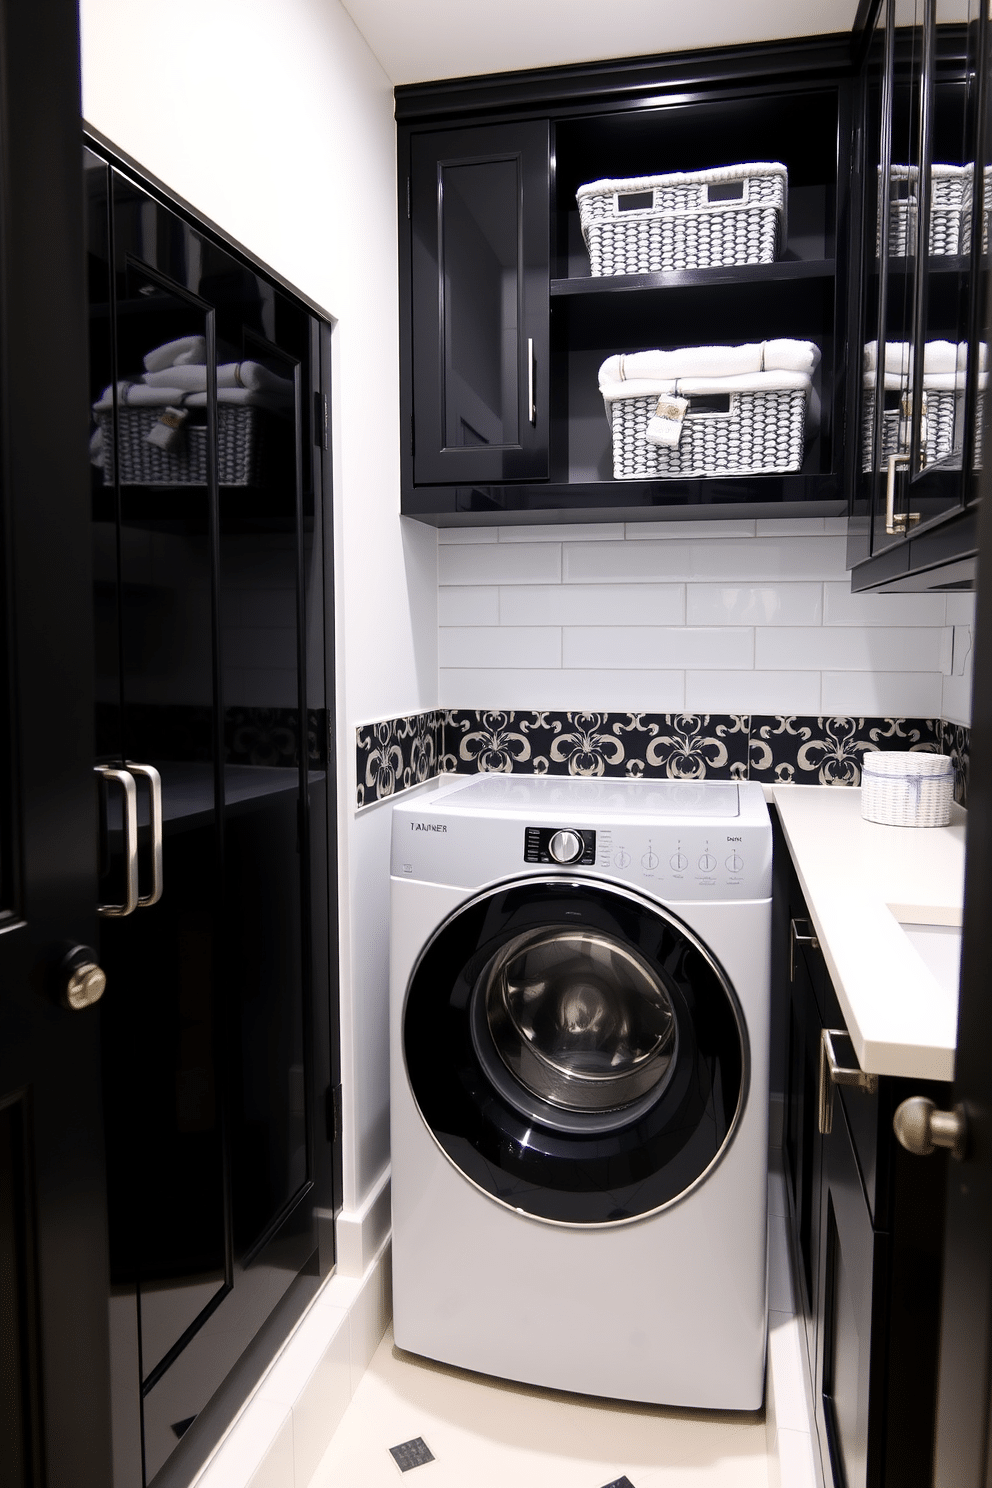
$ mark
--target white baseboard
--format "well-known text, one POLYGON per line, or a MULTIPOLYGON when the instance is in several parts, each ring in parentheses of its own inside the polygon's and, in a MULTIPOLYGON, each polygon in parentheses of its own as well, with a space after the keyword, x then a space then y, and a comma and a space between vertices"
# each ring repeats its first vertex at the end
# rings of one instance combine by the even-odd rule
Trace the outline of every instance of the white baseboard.
POLYGON ((335 1237, 336 1275, 343 1277, 363 1277, 371 1261, 381 1248, 384 1240, 390 1232, 391 1219, 390 1202, 390 1169, 386 1167, 359 1208, 351 1210, 343 1209, 337 1215, 335 1237))
MULTIPOLYGON (((391 1315, 391 1259, 388 1235, 360 1276, 344 1276, 337 1270, 325 1283, 217 1448, 191 1483, 190 1488, 307 1488, 355 1391, 389 1323, 391 1315)), ((388 1214, 388 1173, 385 1189, 388 1214)))
POLYGON ((803 1322, 798 1314, 796 1281, 792 1269, 792 1253, 789 1241, 785 1180, 780 1165, 780 1152, 772 1151, 768 1225, 769 1299, 765 1418, 770 1488, 822 1488, 816 1429, 812 1416, 803 1322))

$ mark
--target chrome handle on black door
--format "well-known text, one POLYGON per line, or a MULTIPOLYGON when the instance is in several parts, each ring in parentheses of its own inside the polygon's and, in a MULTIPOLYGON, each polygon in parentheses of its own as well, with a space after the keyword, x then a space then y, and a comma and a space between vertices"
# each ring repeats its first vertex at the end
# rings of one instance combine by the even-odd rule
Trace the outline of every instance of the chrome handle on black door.
POLYGON ((536 391, 536 362, 533 338, 529 338, 527 343, 528 373, 528 417, 532 426, 536 426, 537 420, 536 391))
POLYGON ((161 775, 155 767, 127 761, 127 768, 133 776, 146 779, 149 787, 152 883, 150 893, 138 897, 138 907, 148 907, 158 902, 163 892, 163 820, 161 775))
POLYGON ((878 1086, 878 1075, 866 1073, 860 1067, 848 1068, 839 1066, 833 1046, 832 1038, 846 1036, 846 1030, 822 1028, 821 1035, 819 1074, 818 1127, 821 1135, 828 1136, 832 1131, 834 1087, 840 1085, 857 1088, 871 1094, 876 1093, 878 1086))
POLYGON ((120 785, 123 792, 122 828, 126 884, 125 902, 120 905, 97 905, 97 913, 103 917, 124 917, 132 914, 139 902, 138 867, 137 798, 135 782, 129 770, 103 764, 94 766, 94 771, 106 782, 120 785))

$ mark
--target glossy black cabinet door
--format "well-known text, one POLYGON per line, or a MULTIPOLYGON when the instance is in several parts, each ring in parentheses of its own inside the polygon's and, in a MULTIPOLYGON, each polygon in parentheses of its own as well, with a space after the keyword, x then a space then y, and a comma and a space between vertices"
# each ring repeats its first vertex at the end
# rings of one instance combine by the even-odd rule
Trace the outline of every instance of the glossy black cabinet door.
POLYGON ((126 824, 115 782, 102 795, 101 953, 111 971, 104 1040, 115 1400, 115 1488, 136 1488, 158 1474, 272 1311, 303 1272, 325 1274, 333 1258, 320 1242, 317 1210, 334 1206, 325 1110, 328 1085, 328 838, 323 568, 323 387, 320 325, 303 306, 91 150, 87 155, 91 332, 91 475, 97 630, 97 763, 133 773, 137 784, 139 903, 127 914, 126 824), (159 877, 150 789, 141 767, 157 771, 163 793, 159 877))
POLYGON ((549 124, 538 121, 413 135, 411 146, 414 479, 417 484, 546 479, 549 459, 549 124))

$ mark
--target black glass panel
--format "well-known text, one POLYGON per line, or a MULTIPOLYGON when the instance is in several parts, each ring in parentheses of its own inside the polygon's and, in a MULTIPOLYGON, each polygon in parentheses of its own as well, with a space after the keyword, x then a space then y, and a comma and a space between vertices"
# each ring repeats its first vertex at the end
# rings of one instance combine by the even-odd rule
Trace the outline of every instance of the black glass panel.
POLYGON ((411 979, 404 1015, 404 1052, 412 1089, 425 1121, 454 1165, 497 1200, 539 1217, 571 1224, 616 1222, 650 1212, 675 1199, 708 1171, 732 1136, 747 1093, 746 1035, 734 995, 714 961, 676 919, 621 894, 577 884, 533 881, 492 894, 455 914, 430 945, 411 979), (564 930, 624 947, 647 982, 664 992, 653 1004, 668 1009, 677 1030, 677 1052, 663 1078, 623 1112, 570 1111, 531 1089, 522 1108, 521 1088, 495 1050, 490 1054, 480 1034, 480 987, 506 947, 513 949, 522 936, 547 940, 564 930))

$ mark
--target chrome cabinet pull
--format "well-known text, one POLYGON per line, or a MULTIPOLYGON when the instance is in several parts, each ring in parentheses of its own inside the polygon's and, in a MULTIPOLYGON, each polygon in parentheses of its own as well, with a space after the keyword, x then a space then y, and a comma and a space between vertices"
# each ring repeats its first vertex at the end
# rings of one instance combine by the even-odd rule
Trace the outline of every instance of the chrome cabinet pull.
POLYGON ((138 907, 148 907, 158 902, 163 892, 163 821, 161 776, 155 767, 126 761, 127 768, 133 776, 147 779, 149 787, 152 862, 152 885, 149 893, 138 898, 138 907))
POLYGON ((871 1094, 877 1092, 878 1078, 875 1074, 867 1074, 858 1067, 850 1068, 841 1067, 837 1061, 832 1042, 833 1037, 846 1036, 846 1029, 825 1029, 821 1029, 819 1076, 818 1123, 820 1134, 826 1136, 831 1134, 833 1114, 834 1088, 839 1085, 857 1088, 871 1094))
POLYGON ((895 515, 895 482, 897 465, 908 465, 911 457, 906 453, 894 453, 889 456, 887 467, 886 498, 886 523, 885 530, 888 535, 900 535, 905 533, 908 528, 920 520, 920 513, 906 513, 895 515))
POLYGON ((133 913, 139 902, 138 867, 137 796, 135 782, 129 770, 117 768, 107 765, 96 765, 93 770, 108 783, 115 783, 121 786, 123 793, 123 813, 122 817, 126 878, 126 899, 124 905, 97 905, 97 913, 104 917, 125 917, 133 913))
POLYGON ((528 338, 528 399, 529 421, 533 427, 537 421, 536 396, 536 364, 533 338, 528 338))
POLYGON ((814 949, 819 949, 818 939, 812 931, 808 920, 792 918, 790 922, 790 983, 794 983, 795 979, 796 957, 796 945, 809 945, 814 949))

